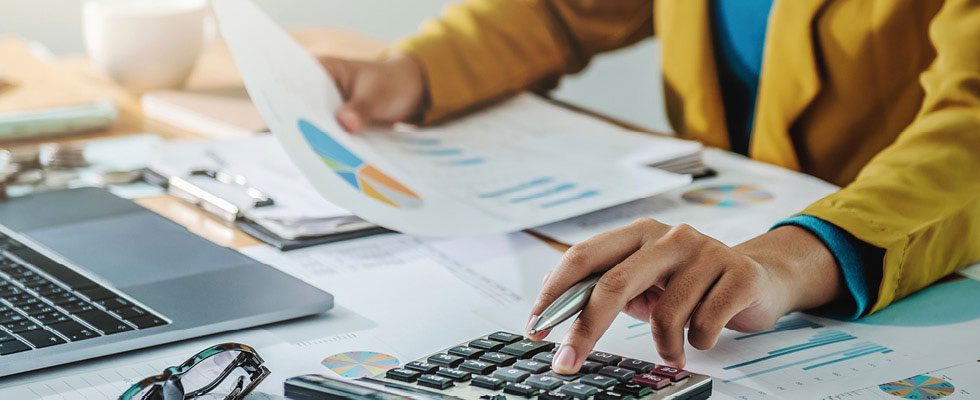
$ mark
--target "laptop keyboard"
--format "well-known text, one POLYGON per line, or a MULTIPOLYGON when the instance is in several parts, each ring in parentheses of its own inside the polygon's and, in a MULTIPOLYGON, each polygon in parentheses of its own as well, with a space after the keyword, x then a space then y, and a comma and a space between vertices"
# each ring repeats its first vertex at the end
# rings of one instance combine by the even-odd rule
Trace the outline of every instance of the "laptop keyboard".
POLYGON ((119 295, 63 265, 0 233, 0 356, 11 354, 128 331, 150 328, 167 324, 165 319, 132 303, 119 295))

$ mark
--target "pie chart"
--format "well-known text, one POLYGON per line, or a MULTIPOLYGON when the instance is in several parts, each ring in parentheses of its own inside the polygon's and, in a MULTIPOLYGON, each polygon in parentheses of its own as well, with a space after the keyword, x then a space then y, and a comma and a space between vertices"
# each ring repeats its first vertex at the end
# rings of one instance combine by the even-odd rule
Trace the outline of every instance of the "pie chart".
POLYGON ((354 379, 373 376, 387 371, 394 368, 398 367, 399 363, 398 359, 390 355, 382 353, 367 351, 353 351, 332 355, 322 360, 321 364, 342 377, 354 379))
POLYGON ((733 184, 706 187, 692 190, 682 193, 682 199, 689 203, 708 206, 723 207, 736 207, 765 202, 772 200, 775 197, 770 193, 754 186, 733 184))
POLYGON ((879 385, 879 389, 886 393, 897 397, 906 399, 929 400, 939 399, 954 394, 955 390, 954 385, 945 380, 925 375, 919 375, 912 377, 897 381, 879 385))
POLYGON ((306 141, 325 164, 352 187, 367 196, 390 206, 398 208, 416 208, 422 205, 422 201, 418 195, 404 185, 360 158, 335 140, 328 134, 310 122, 301 118, 298 122, 299 129, 306 141))

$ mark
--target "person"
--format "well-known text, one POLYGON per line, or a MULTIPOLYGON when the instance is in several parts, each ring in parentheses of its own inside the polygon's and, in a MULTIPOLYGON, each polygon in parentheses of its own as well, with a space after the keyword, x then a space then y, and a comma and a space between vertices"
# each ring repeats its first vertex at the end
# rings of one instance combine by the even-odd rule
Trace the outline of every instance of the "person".
POLYGON ((564 290, 595 271, 605 271, 587 305, 561 343, 552 367, 559 373, 574 373, 621 310, 650 323, 656 348, 666 364, 685 366, 684 337, 698 350, 713 347, 723 327, 749 332, 767 329, 786 312, 811 309, 851 318, 867 315, 980 258, 980 154, 980 4, 974 1, 814 0, 469 0, 449 7, 441 18, 425 24, 419 33, 397 43, 377 61, 321 60, 346 98, 336 117, 345 128, 356 133, 369 124, 405 121, 429 124, 522 90, 544 91, 555 86, 560 76, 582 70, 593 56, 655 35, 661 42, 664 86, 669 119, 680 136, 748 155, 757 160, 810 174, 844 187, 753 239, 731 248, 685 225, 671 226, 646 218, 573 246, 545 281, 531 313, 531 321, 564 290))

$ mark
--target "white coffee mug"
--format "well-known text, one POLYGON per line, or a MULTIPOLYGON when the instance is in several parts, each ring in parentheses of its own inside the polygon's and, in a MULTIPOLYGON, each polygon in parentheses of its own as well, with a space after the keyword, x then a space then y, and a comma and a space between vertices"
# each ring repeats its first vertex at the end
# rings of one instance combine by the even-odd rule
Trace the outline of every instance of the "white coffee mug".
POLYGON ((208 0, 87 0, 83 7, 84 37, 88 54, 98 69, 115 81, 128 88, 139 91, 179 87, 190 74, 206 42, 210 39, 213 29, 209 4, 208 0))

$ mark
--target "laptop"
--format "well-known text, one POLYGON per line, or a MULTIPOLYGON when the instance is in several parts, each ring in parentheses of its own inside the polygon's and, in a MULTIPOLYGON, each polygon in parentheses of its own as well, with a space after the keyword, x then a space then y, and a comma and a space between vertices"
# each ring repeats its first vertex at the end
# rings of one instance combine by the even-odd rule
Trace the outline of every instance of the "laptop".
POLYGON ((332 296, 291 276, 193 234, 180 225, 98 187, 40 192, 0 203, 0 377, 225 331, 241 329, 323 312, 333 307, 332 296))

